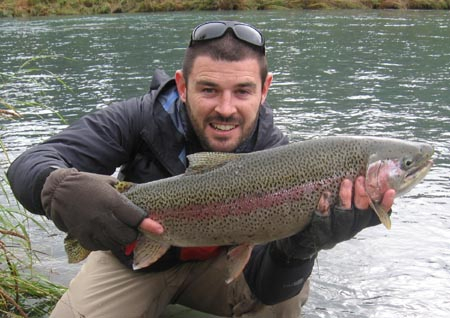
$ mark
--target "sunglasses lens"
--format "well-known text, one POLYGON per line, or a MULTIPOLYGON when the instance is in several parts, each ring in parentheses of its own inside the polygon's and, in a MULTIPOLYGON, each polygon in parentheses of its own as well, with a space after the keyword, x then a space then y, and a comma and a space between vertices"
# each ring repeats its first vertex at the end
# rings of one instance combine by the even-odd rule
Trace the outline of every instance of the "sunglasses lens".
POLYGON ((189 48, 193 43, 193 41, 200 41, 216 39, 222 37, 229 28, 233 31, 236 37, 242 41, 260 47, 263 54, 265 54, 264 39, 261 33, 256 29, 250 25, 242 23, 231 22, 227 21, 219 21, 215 22, 208 22, 200 25, 196 27, 193 31, 191 35, 191 40, 189 44, 189 48))
POLYGON ((233 27, 236 36, 240 39, 251 44, 258 46, 262 46, 264 45, 264 41, 262 35, 255 29, 247 25, 239 24, 233 27))
POLYGON ((210 23, 203 24, 199 26, 195 29, 194 30, 192 34, 192 39, 193 41, 197 41, 213 39, 221 37, 225 32, 227 28, 228 27, 224 24, 219 22, 208 22, 210 23))

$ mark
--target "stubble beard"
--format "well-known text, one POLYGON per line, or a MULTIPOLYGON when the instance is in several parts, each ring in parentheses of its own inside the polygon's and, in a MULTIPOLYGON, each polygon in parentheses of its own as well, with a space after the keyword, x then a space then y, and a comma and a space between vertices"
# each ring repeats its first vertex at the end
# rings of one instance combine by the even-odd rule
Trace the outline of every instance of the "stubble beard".
MULTIPOLYGON (((191 108, 188 99, 187 95, 185 104, 188 116, 195 133, 202 147, 207 151, 218 151, 213 146, 209 139, 205 134, 202 128, 201 124, 192 114, 191 108)), ((216 121, 224 123, 238 123, 243 128, 243 120, 234 116, 226 118, 217 114, 216 116, 209 116, 204 120, 207 122, 216 121)), ((256 125, 257 120, 255 120, 253 124, 249 130, 243 132, 239 139, 234 143, 232 148, 222 152, 233 152, 242 144, 248 139, 253 132, 256 125)), ((217 140, 224 143, 227 142, 227 138, 222 139, 224 140, 216 139, 217 140)))

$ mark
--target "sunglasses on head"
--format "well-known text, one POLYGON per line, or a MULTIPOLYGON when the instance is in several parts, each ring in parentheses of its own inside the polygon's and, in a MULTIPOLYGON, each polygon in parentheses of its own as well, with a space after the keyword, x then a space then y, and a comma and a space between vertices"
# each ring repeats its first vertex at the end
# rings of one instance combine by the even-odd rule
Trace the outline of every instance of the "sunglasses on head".
POLYGON ((194 28, 192 32, 189 47, 191 47, 194 41, 203 41, 215 39, 222 37, 228 29, 231 29, 236 37, 242 41, 247 43, 259 47, 265 55, 265 42, 264 38, 262 34, 259 30, 252 26, 248 24, 232 21, 212 21, 201 24, 194 28))

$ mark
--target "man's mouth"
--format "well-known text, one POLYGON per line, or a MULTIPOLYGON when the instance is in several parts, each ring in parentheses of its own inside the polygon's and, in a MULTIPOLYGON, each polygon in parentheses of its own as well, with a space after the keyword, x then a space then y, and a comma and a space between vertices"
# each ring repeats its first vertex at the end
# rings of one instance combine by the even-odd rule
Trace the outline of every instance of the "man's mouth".
POLYGON ((225 124, 211 124, 212 127, 217 130, 222 131, 229 131, 237 127, 237 125, 225 124))

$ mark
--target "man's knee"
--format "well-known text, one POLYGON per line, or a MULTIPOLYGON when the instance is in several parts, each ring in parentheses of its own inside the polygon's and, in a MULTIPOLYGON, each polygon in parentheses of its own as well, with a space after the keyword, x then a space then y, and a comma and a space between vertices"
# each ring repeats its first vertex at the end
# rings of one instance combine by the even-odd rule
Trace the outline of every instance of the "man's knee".
POLYGON ((275 305, 269 307, 272 307, 271 311, 273 312, 273 317, 296 318, 300 317, 301 311, 301 307, 306 303, 309 296, 310 286, 310 280, 308 279, 305 283, 300 293, 293 297, 275 305))
MULTIPOLYGON (((310 280, 308 279, 305 283, 300 293, 293 297, 277 304, 273 305, 265 305, 258 301, 254 296, 244 292, 247 296, 234 306, 233 312, 235 316, 266 318, 299 318, 301 313, 301 308, 307 301, 310 289, 310 280)), ((248 288, 244 288, 240 286, 241 290, 246 290, 251 294, 248 288)))

